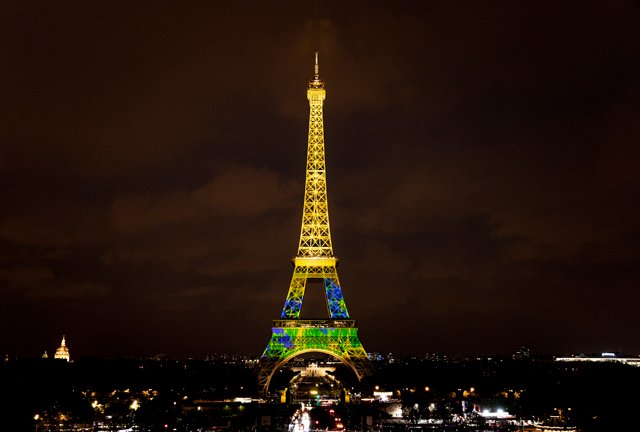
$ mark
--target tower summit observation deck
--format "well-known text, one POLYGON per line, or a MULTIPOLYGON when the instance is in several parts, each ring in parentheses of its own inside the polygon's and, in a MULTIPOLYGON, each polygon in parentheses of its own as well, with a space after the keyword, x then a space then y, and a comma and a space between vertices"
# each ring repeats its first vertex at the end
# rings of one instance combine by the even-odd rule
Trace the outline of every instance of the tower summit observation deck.
POLYGON ((318 54, 316 53, 313 80, 308 82, 307 93, 310 109, 307 156, 302 221, 297 255, 293 258, 294 270, 289 289, 280 318, 274 321, 271 338, 261 358, 259 380, 262 389, 266 394, 273 374, 283 365, 294 357, 309 352, 316 352, 331 355, 352 369, 359 380, 370 371, 371 366, 366 353, 357 335, 356 321, 350 318, 343 295, 337 272, 337 259, 333 253, 330 231, 326 176, 323 116, 323 104, 326 97, 325 83, 319 76, 318 54), (328 319, 301 319, 300 315, 306 286, 309 279, 322 280, 326 296, 328 319))

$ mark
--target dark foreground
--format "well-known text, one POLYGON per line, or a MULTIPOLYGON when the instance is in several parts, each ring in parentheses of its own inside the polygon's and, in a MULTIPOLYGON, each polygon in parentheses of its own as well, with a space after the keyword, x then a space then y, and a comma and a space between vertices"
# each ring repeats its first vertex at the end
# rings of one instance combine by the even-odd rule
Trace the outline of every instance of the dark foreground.
MULTIPOLYGON (((323 395, 297 394, 298 400, 281 403, 279 391, 270 398, 259 398, 252 363, 243 359, 205 361, 81 359, 72 363, 53 360, 9 360, 0 365, 1 430, 14 431, 76 430, 143 431, 283 431, 300 426, 302 409, 310 428, 322 430, 408 430, 412 431, 533 430, 532 422, 575 427, 580 431, 627 431, 640 430, 636 413, 640 402, 640 368, 620 364, 559 363, 549 359, 468 359, 456 361, 411 358, 392 363, 377 362, 375 375, 358 384, 349 382, 348 371, 336 370, 350 391, 350 402, 323 395), (481 415, 499 411, 506 415, 497 419, 481 415)), ((285 371, 279 379, 279 387, 286 387, 292 373, 285 371)))

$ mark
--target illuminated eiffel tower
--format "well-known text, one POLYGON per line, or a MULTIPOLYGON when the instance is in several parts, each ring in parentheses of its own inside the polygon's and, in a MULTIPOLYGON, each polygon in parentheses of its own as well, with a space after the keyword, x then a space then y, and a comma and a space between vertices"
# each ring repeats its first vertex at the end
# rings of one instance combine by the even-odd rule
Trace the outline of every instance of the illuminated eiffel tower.
POLYGON ((309 82, 307 92, 310 108, 308 143, 304 203, 300 238, 297 256, 293 260, 294 268, 293 275, 280 319, 274 320, 271 338, 262 356, 260 363, 259 384, 263 392, 267 392, 273 374, 288 361, 302 353, 317 352, 333 356, 352 369, 359 380, 370 371, 371 366, 366 353, 357 335, 356 321, 351 319, 347 310, 336 268, 338 260, 333 254, 330 232, 326 180, 322 105, 326 95, 324 82, 319 78, 318 56, 316 52, 314 79, 309 82), (327 299, 328 319, 299 319, 306 285, 309 279, 323 279, 327 299))

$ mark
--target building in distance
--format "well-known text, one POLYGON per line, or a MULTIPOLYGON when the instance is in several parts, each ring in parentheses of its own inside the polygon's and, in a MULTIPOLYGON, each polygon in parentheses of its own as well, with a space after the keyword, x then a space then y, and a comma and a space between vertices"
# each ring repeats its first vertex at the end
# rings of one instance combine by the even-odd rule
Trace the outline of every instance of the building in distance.
POLYGON ((567 357, 556 357, 555 361, 564 362, 615 362, 632 365, 633 366, 640 367, 640 357, 636 356, 624 355, 612 352, 603 352, 599 354, 583 354, 567 357))
POLYGON ((55 359, 60 359, 68 361, 66 362, 70 361, 70 353, 68 348, 66 345, 65 336, 63 335, 62 339, 61 344, 57 349, 54 356, 55 359))

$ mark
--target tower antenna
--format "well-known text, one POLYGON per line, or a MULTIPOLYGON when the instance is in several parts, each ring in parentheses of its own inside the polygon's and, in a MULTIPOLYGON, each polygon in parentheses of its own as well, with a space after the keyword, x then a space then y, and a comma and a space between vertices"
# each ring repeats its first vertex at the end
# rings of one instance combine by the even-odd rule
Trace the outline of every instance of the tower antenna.
POLYGON ((319 71, 318 56, 318 52, 315 52, 315 64, 314 68, 315 80, 318 81, 319 79, 319 71))

